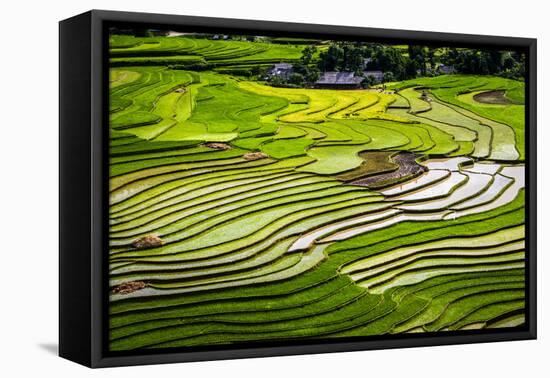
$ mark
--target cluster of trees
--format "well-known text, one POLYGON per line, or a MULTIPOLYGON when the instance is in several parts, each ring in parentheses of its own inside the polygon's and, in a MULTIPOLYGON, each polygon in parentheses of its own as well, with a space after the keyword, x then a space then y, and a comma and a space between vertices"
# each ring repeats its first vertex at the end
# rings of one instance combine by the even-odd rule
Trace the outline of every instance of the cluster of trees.
POLYGON ((408 45, 408 55, 409 59, 415 67, 416 72, 419 72, 421 76, 427 76, 434 75, 437 64, 436 48, 431 47, 412 45, 408 45))
POLYGON ((519 79, 524 78, 525 74, 525 55, 518 52, 491 50, 485 50, 463 49, 449 48, 441 55, 440 59, 443 64, 452 65, 458 73, 504 76, 508 78, 519 79))
POLYGON ((406 49, 397 47, 370 43, 359 43, 335 42, 330 45, 328 49, 319 54, 319 68, 323 71, 351 71, 361 75, 364 59, 369 59, 368 70, 381 70, 388 76, 384 81, 409 79, 418 76, 433 76, 439 74, 437 67, 441 64, 453 67, 456 73, 506 76, 510 78, 523 78, 525 74, 525 55, 521 53, 508 51, 455 48, 440 48, 417 45, 408 45, 406 49))
POLYGON ((293 64, 293 72, 288 77, 274 76, 270 77, 269 81, 272 86, 295 87, 301 87, 313 84, 315 82, 320 78, 320 70, 317 63, 317 48, 313 45, 305 47, 302 51, 302 55, 299 61, 293 64))
POLYGON ((407 52, 402 48, 379 44, 371 43, 363 43, 335 42, 330 45, 328 49, 319 54, 319 66, 322 71, 350 71, 362 76, 364 69, 375 70, 380 70, 384 72, 384 81, 404 80, 416 77, 418 74, 426 75, 428 71, 428 67, 435 67, 435 49, 422 46, 408 46, 407 52), (365 66, 365 59, 369 61, 365 66))
MULTIPOLYGON (((275 76, 269 79, 272 85, 281 86, 299 86, 310 85, 319 79, 321 72, 332 71, 342 71, 353 72, 358 76, 364 76, 363 70, 380 70, 384 72, 384 82, 407 79, 416 77, 418 72, 427 73, 427 64, 435 64, 435 52, 430 48, 425 55, 419 48, 413 46, 409 47, 409 57, 401 49, 380 44, 356 42, 333 42, 327 48, 319 52, 317 47, 313 45, 304 48, 300 61, 294 64, 294 73, 287 78, 283 78, 275 76)), ((375 81, 369 76, 362 81, 365 87, 372 85, 375 81)))
POLYGON ((300 61, 293 65, 294 72, 290 75, 289 80, 292 83, 297 85, 310 84, 316 82, 320 77, 321 72, 318 66, 316 61, 317 49, 314 45, 305 47, 302 51, 302 55, 300 61))
MULTIPOLYGON (((379 70, 384 73, 383 82, 412 79, 418 76, 434 76, 442 73, 437 69, 440 64, 451 66, 456 73, 488 75, 496 75, 519 79, 525 76, 525 54, 507 51, 485 50, 457 48, 440 48, 416 45, 398 47, 372 43, 352 42, 333 42, 327 48, 319 52, 317 47, 313 45, 304 48, 300 61, 294 64, 294 71, 287 79, 275 76, 271 78, 272 85, 281 86, 301 86, 310 85, 319 79, 321 72, 332 71, 342 71, 353 72, 359 76, 364 76, 363 70, 379 70)), ((364 77, 363 86, 368 87, 374 83, 373 77, 364 77)))
POLYGON ((372 52, 371 48, 367 45, 359 43, 343 42, 335 42, 330 44, 327 50, 320 52, 318 66, 323 71, 346 71, 360 73, 364 68, 364 59, 371 56, 372 52))
POLYGON ((396 48, 391 46, 379 45, 374 45, 371 57, 371 62, 369 62, 368 68, 380 70, 384 72, 384 81, 403 80, 414 78, 417 76, 417 72, 420 66, 416 59, 412 59, 408 56, 404 54, 403 49, 396 48))

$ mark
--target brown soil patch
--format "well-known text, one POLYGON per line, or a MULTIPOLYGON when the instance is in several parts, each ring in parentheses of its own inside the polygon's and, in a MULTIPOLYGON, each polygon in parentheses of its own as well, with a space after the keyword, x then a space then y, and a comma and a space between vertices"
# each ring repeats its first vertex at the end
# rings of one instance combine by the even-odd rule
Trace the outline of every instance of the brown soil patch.
POLYGON ((129 281, 131 282, 126 282, 119 285, 113 288, 112 291, 113 293, 122 294, 129 294, 138 290, 140 290, 148 286, 147 285, 146 283, 142 281, 129 281))
POLYGON ((337 179, 347 182, 383 173, 390 171, 397 170, 398 166, 391 161, 389 157, 396 152, 390 151, 367 151, 359 153, 359 155, 364 161, 360 166, 354 169, 336 176, 337 179))
POLYGON ((512 104, 512 101, 505 97, 505 90, 496 90, 494 91, 490 91, 479 93, 473 96, 473 99, 478 102, 488 104, 497 104, 501 105, 512 104))
POLYGON ((137 249, 143 249, 156 247, 161 246, 165 243, 164 242, 159 236, 152 234, 150 235, 146 235, 137 239, 132 242, 132 246, 137 249))
POLYGON ((250 152, 243 155, 244 160, 250 160, 248 161, 263 159, 268 157, 268 155, 262 152, 250 152))
POLYGON ((213 142, 207 142, 202 145, 208 148, 219 150, 226 150, 231 149, 231 146, 225 143, 213 142))
POLYGON ((427 168, 417 163, 416 160, 417 156, 415 154, 408 152, 401 152, 390 159, 398 166, 397 170, 368 177, 350 182, 354 185, 365 186, 374 189, 378 189, 392 185, 409 179, 427 171, 427 168))

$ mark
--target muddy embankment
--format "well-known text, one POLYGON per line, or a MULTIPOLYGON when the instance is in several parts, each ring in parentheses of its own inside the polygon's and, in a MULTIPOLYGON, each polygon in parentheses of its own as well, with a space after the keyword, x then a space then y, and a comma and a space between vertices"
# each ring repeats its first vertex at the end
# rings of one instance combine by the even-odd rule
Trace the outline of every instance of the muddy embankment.
MULTIPOLYGON (((393 169, 369 174, 353 180, 348 181, 349 184, 368 187, 374 189, 378 189, 399 183, 408 180, 421 174, 427 171, 427 168, 417 163, 418 155, 410 152, 400 152, 396 154, 393 152, 389 153, 387 162, 392 165, 393 169)), ((365 160, 365 164, 368 164, 369 154, 361 155, 365 160)))
POLYGON ((366 151, 358 154, 364 160, 360 166, 354 169, 338 175, 337 178, 342 181, 349 182, 375 175, 390 172, 398 169, 398 165, 391 161, 391 156, 397 153, 394 151, 366 151))
POLYGON ((482 92, 474 95, 473 98, 476 102, 487 104, 498 104, 503 105, 510 104, 513 102, 505 96, 505 90, 495 90, 493 91, 482 92))

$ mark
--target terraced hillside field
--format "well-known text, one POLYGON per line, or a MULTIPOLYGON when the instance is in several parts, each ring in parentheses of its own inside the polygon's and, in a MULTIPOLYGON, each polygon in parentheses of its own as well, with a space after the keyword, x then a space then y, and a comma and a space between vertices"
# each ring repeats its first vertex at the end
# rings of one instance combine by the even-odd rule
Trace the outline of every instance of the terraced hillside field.
POLYGON ((525 195, 524 82, 490 76, 448 75, 392 83, 374 89, 344 90, 272 87, 261 81, 227 74, 248 67, 298 60, 304 45, 200 39, 189 36, 140 38, 114 35, 111 40, 110 105, 110 231, 109 235, 110 347, 113 351, 305 339, 327 339, 410 333, 517 327, 525 323, 525 195), (216 64, 197 71, 190 62, 216 64))

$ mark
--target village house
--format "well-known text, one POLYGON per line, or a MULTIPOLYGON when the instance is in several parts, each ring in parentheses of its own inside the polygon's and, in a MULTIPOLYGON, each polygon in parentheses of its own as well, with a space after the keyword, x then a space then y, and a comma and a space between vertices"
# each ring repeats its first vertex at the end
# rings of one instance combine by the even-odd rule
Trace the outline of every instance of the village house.
POLYGON ((267 73, 267 77, 272 77, 277 76, 282 78, 283 79, 287 80, 293 72, 293 68, 292 64, 288 63, 276 63, 267 73))
POLYGON ((319 80, 315 82, 314 86, 315 88, 336 89, 357 89, 361 87, 361 83, 364 78, 360 76, 355 76, 354 72, 339 72, 329 71, 322 74, 319 80))
POLYGON ((444 65, 442 64, 437 67, 436 72, 443 75, 448 74, 452 74, 456 73, 456 69, 451 65, 444 65))

